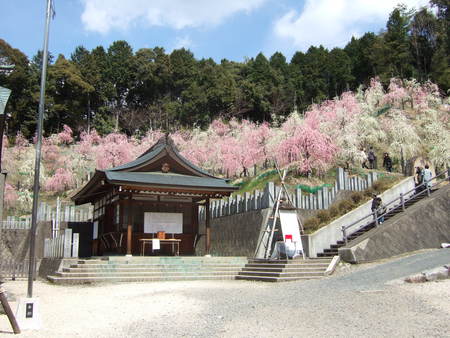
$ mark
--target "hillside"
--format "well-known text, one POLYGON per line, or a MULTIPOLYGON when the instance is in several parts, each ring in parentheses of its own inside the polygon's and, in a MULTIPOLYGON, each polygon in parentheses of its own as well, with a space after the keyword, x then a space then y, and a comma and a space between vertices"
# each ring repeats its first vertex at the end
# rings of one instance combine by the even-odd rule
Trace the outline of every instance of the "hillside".
MULTIPOLYGON (((384 91, 380 82, 374 79, 369 88, 355 92, 346 92, 340 97, 312 106, 303 114, 293 113, 285 119, 279 118, 275 123, 257 123, 246 120, 215 120, 205 129, 181 129, 169 134, 182 154, 195 164, 219 176, 228 177, 238 183, 248 176, 259 175, 265 170, 270 170, 276 162, 281 168, 289 168, 292 176, 289 180, 290 184, 313 186, 329 183, 330 178, 327 173, 336 166, 343 166, 357 173, 367 158, 367 150, 372 147, 377 155, 379 168, 381 168, 383 153, 388 151, 393 161, 394 171, 402 172, 402 163, 416 156, 424 157, 439 170, 449 165, 450 151, 449 118, 450 106, 448 97, 441 97, 438 87, 430 83, 420 84, 414 81, 392 79, 388 91, 384 91)), ((132 160, 144 152, 164 134, 161 130, 152 130, 144 136, 135 135, 131 137, 118 133, 101 136, 94 130, 81 133, 79 138, 75 139, 71 128, 65 125, 63 131, 44 138, 42 151, 41 184, 44 199, 52 199, 56 196, 67 197, 75 189, 83 184, 94 170, 113 167, 132 160)), ((7 214, 15 214, 29 211, 31 206, 31 191, 33 183, 34 146, 19 133, 15 138, 5 139, 3 163, 8 171, 5 202, 7 214)), ((272 172, 269 179, 276 179, 276 175, 272 172)))

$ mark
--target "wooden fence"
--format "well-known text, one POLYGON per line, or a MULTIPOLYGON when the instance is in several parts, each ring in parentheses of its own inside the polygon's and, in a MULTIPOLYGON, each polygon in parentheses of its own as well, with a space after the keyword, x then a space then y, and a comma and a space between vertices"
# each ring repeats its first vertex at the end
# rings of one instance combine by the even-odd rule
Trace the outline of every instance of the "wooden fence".
MULTIPOLYGON (((298 187, 290 196, 290 198, 296 208, 313 210, 324 209, 328 209, 335 199, 338 192, 343 190, 348 191, 362 191, 372 186, 378 177, 376 172, 371 172, 364 178, 356 176, 350 177, 346 171, 342 168, 338 168, 336 174, 336 181, 332 187, 324 187, 315 193, 304 194, 298 187)), ((275 186, 273 182, 268 182, 263 191, 256 190, 251 193, 246 193, 242 196, 238 195, 219 200, 210 201, 210 212, 211 218, 214 218, 273 207, 275 202, 275 198, 282 187, 275 186)), ((199 211, 199 220, 205 220, 205 211, 203 207, 199 211)))
MULTIPOLYGON (((19 278, 27 278, 29 271, 29 260, 26 260, 19 262, 12 259, 0 259, 0 279, 10 279, 15 280, 19 278)), ((34 279, 36 279, 37 263, 36 259, 34 270, 34 279)))
MULTIPOLYGON (((58 198, 56 205, 50 205, 44 202, 40 203, 38 211, 38 221, 52 221, 58 229, 60 222, 84 222, 92 220, 93 210, 92 206, 86 206, 64 205, 58 198)), ((31 215, 18 216, 7 216, 6 220, 0 222, 0 229, 6 229, 10 230, 21 229, 31 229, 31 215)))
POLYGON ((79 245, 79 233, 72 233, 72 229, 65 229, 63 233, 58 235, 53 238, 49 238, 45 239, 44 246, 44 258, 65 258, 78 257, 79 245))

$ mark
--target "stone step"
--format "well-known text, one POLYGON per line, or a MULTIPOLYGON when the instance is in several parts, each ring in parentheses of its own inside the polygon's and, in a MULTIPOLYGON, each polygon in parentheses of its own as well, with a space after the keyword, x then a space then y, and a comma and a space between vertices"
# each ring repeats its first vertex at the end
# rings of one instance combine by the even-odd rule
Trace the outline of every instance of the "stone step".
POLYGON ((244 271, 246 272, 240 272, 239 271, 238 276, 248 276, 269 277, 319 277, 324 276, 324 272, 285 272, 265 272, 257 271, 253 272, 249 271, 244 271))
POLYGON ((334 253, 336 255, 338 254, 338 250, 332 249, 324 249, 324 253, 334 253))
POLYGON ((242 268, 243 273, 247 271, 252 272, 259 272, 257 271, 266 272, 324 272, 326 269, 326 267, 310 268, 304 268, 306 267, 300 268, 281 268, 261 267, 246 267, 242 268))
POLYGON ((320 263, 329 264, 330 260, 329 259, 317 258, 309 258, 305 259, 282 260, 260 259, 249 259, 248 262, 250 264, 315 264, 320 263))
POLYGON ((322 268, 326 269, 329 265, 329 263, 321 263, 301 264, 259 264, 253 263, 255 264, 247 264, 243 267, 246 268, 277 268, 281 269, 286 268, 322 268))
POLYGON ((188 272, 201 271, 215 271, 220 270, 229 271, 227 270, 235 271, 240 269, 243 265, 237 265, 235 266, 219 266, 203 267, 199 266, 191 267, 185 267, 181 266, 177 267, 153 267, 137 268, 132 266, 128 267, 122 267, 118 268, 112 267, 85 268, 84 267, 70 268, 63 268, 63 272, 102 272, 106 273, 123 272, 158 272, 162 273, 169 272, 183 272, 190 271, 188 272))
POLYGON ((189 257, 184 257, 178 258, 178 256, 161 256, 157 257, 147 256, 136 256, 130 257, 118 256, 116 257, 107 257, 101 260, 99 259, 81 259, 76 263, 85 265, 96 264, 162 264, 166 265, 173 264, 227 264, 231 263, 238 264, 249 260, 246 258, 232 258, 234 257, 226 258, 221 257, 213 258, 207 258, 201 257, 197 258, 189 257))
POLYGON ((247 261, 247 257, 241 256, 226 256, 214 257, 192 256, 134 256, 130 257, 122 256, 108 256, 106 260, 107 262, 122 263, 132 263, 136 262, 143 263, 141 262, 170 264, 175 263, 214 263, 223 262, 223 263, 247 261))
POLYGON ((181 268, 185 267, 187 268, 210 267, 239 267, 243 266, 246 262, 241 263, 243 264, 212 264, 214 263, 208 264, 85 264, 87 265, 81 264, 74 264, 70 265, 70 268, 99 269, 98 268, 110 269, 125 268, 175 268, 179 267, 181 268))
POLYGON ((321 258, 332 257, 336 255, 334 252, 328 252, 326 253, 318 253, 317 256, 321 258))
POLYGON ((47 279, 52 282, 56 284, 77 284, 100 283, 107 283, 130 282, 146 282, 169 281, 184 281, 207 280, 234 280, 236 276, 234 275, 204 275, 200 276, 194 275, 185 275, 181 276, 157 276, 153 277, 143 276, 117 277, 118 276, 96 277, 66 277, 48 276, 47 279))
POLYGON ((309 276, 311 277, 275 277, 255 276, 245 276, 239 275, 235 277, 238 280, 256 281, 267 282, 277 282, 292 281, 303 280, 318 279, 322 277, 309 276))
POLYGON ((172 272, 167 272, 163 273, 157 272, 116 272, 112 273, 104 272, 76 272, 72 273, 64 272, 57 272, 55 277, 67 278, 102 277, 153 277, 175 277, 189 275, 203 276, 206 275, 206 276, 211 275, 211 276, 218 275, 228 275, 233 276, 237 274, 240 270, 236 270, 224 271, 218 270, 216 271, 202 271, 172 272))

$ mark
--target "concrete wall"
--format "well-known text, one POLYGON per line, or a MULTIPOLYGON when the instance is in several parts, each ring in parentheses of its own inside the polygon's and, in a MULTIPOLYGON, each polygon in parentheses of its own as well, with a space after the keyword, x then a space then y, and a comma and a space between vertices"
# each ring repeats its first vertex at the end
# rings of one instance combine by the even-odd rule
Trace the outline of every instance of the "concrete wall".
POLYGON ((70 267, 70 265, 75 264, 78 262, 78 258, 43 258, 40 262, 38 270, 38 277, 41 278, 45 279, 49 275, 53 275, 58 271, 62 271, 63 268, 70 267))
MULTIPOLYGON (((21 229, 17 230, 4 229, 0 229, 0 258, 7 260, 8 259, 13 259, 18 261, 22 261, 28 258, 30 235, 30 230, 21 229)), ((39 259, 43 257, 44 249, 44 239, 51 237, 51 222, 39 222, 38 225, 36 235, 36 258, 39 259)))
MULTIPOLYGON (((271 209, 267 209, 248 211, 249 212, 215 218, 211 219, 211 254, 216 255, 225 256, 240 255, 249 257, 253 257, 255 252, 260 232, 265 225, 265 217, 270 213, 271 209)), ((199 233, 203 234, 197 244, 196 249, 196 255, 205 255, 205 228, 204 221, 200 221, 199 229, 199 233)), ((297 213, 302 222, 315 215, 321 210, 303 209, 298 209, 297 213)), ((347 191, 340 191, 336 196, 335 203, 346 197, 353 192, 347 191)), ((309 251, 308 246, 309 246, 308 235, 302 236, 303 247, 307 255, 309 251)), ((281 234, 276 233, 275 238, 281 234)))
MULTIPOLYGON (((371 201, 369 201, 343 216, 332 222, 328 225, 309 235, 308 237, 309 257, 317 257, 317 254, 330 247, 331 244, 334 244, 343 239, 342 230, 342 226, 347 226, 367 215, 371 212, 371 201)), ((414 181, 413 177, 409 177, 383 193, 380 195, 384 204, 386 204, 400 196, 400 193, 405 193, 414 188, 414 181)), ((362 220, 349 230, 348 235, 372 220, 372 216, 369 216, 362 220)), ((412 191, 408 196, 414 193, 412 191)))
MULTIPOLYGON (((211 255, 218 256, 242 256, 253 257, 257 242, 261 226, 266 216, 270 212, 270 208, 261 210, 250 211, 245 213, 216 218, 211 220, 211 255)), ((202 235, 196 246, 196 255, 205 255, 205 236, 202 235)), ((205 225, 202 221, 199 226, 199 234, 205 234, 205 225)))
POLYGON ((354 263, 366 262, 389 257, 416 250, 428 248, 436 248, 440 247, 440 243, 450 241, 450 185, 447 185, 431 195, 431 197, 421 200, 394 219, 388 221, 377 228, 370 231, 359 238, 352 242, 352 247, 339 248, 339 255, 346 261, 354 263))

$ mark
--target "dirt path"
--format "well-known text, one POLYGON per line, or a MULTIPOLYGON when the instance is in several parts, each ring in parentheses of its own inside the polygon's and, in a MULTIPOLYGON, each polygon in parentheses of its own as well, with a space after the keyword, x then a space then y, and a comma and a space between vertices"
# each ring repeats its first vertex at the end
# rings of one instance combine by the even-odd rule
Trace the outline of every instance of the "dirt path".
MULTIPOLYGON (((420 284, 386 283, 386 277, 370 280, 375 276, 389 273, 398 263, 397 272, 404 265, 418 264, 420 258, 411 256, 358 268, 355 272, 341 274, 320 280, 273 284, 239 281, 214 282, 210 281, 136 283, 62 287, 39 281, 35 283, 34 294, 40 298, 43 326, 42 330, 24 332, 21 337, 192 337, 356 337, 384 337, 388 336, 405 337, 419 336, 430 337, 450 337, 450 280, 420 284)), ((19 296, 26 294, 26 282, 7 282, 4 287, 19 296)), ((6 316, 0 315, 0 336, 13 336, 6 316)), ((443 251, 433 257, 446 257, 447 252, 443 251)), ((425 253, 424 259, 430 259, 430 254, 425 253)))

